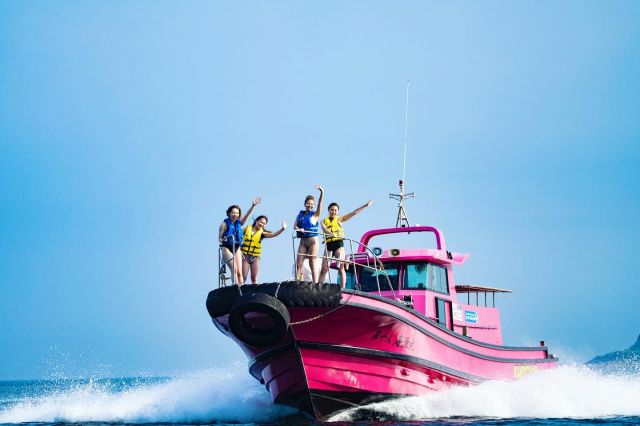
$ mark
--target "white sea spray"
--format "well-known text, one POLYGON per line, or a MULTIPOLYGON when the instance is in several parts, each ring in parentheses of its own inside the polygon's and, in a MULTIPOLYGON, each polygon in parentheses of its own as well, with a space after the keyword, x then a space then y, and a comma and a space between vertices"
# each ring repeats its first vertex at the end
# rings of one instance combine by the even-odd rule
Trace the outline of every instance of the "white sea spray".
POLYGON ((109 382, 92 380, 75 385, 70 390, 67 386, 58 391, 54 390, 43 395, 31 396, 10 405, 0 413, 0 423, 47 422, 116 422, 139 423, 166 422, 221 422, 242 423, 265 422, 294 413, 293 409, 272 404, 270 396, 262 386, 246 373, 246 365, 238 363, 229 367, 204 370, 182 375, 159 383, 147 383, 121 390, 114 390, 109 382))
POLYGON ((410 420, 445 419, 454 417, 489 418, 596 418, 616 416, 640 416, 640 375, 603 374, 583 366, 562 366, 557 369, 540 372, 517 381, 507 382, 494 381, 471 387, 454 387, 440 392, 436 392, 417 397, 412 397, 378 403, 340 413, 333 417, 331 421, 347 421, 363 417, 361 412, 366 411, 373 418, 411 421, 410 420))

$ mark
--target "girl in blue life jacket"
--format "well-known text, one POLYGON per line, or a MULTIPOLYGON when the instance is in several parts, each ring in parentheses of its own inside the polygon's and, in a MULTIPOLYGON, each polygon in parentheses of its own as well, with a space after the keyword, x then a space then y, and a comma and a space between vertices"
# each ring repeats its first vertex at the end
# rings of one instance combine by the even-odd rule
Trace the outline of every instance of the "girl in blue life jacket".
MULTIPOLYGON (((325 248, 319 282, 324 282, 325 277, 329 269, 329 260, 331 257, 340 261, 345 258, 344 239, 344 230, 342 224, 356 215, 372 204, 372 199, 368 202, 343 216, 339 216, 339 205, 335 202, 330 204, 328 208, 329 216, 323 219, 320 223, 325 236, 325 248)), ((346 279, 345 262, 338 262, 341 288, 345 288, 346 279)))
POLYGON ((252 205, 243 217, 239 205, 231 205, 226 212, 227 216, 219 227, 219 240, 221 247, 223 265, 230 265, 234 284, 241 285, 244 281, 242 275, 242 257, 239 250, 242 243, 242 238, 243 234, 242 227, 257 204, 261 203, 261 198, 257 197, 252 200, 252 205))
POLYGON ((300 241, 297 252, 296 263, 296 279, 302 282, 302 270, 305 259, 309 260, 313 283, 318 283, 317 256, 319 249, 319 240, 318 235, 319 219, 324 192, 323 188, 319 185, 315 185, 314 188, 319 190, 320 193, 316 210, 314 210, 315 204, 315 198, 311 195, 306 196, 304 204, 306 209, 300 211, 294 222, 294 228, 300 241))
POLYGON ((241 247, 242 257, 242 272, 245 283, 247 279, 250 270, 251 274, 251 281, 253 285, 258 284, 258 277, 260 264, 260 260, 262 253, 262 240, 266 238, 272 238, 281 234, 287 228, 287 223, 282 221, 280 230, 273 232, 269 231, 264 228, 268 221, 267 216, 261 215, 254 220, 253 225, 249 225, 245 228, 243 236, 243 242, 241 247))

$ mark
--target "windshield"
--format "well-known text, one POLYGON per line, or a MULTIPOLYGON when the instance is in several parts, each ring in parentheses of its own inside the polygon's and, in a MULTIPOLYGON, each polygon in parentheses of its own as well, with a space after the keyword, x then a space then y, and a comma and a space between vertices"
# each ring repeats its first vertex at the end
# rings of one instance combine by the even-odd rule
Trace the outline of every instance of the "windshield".
MULTIPOLYGON (((359 290, 364 292, 381 291, 389 291, 389 280, 394 290, 398 290, 399 274, 398 263, 384 264, 384 270, 377 270, 359 265, 355 265, 358 273, 359 290)), ((356 284, 352 267, 347 272, 347 279, 346 288, 351 289, 356 289, 356 284)))
POLYGON ((446 268, 433 264, 422 262, 407 264, 403 278, 403 288, 408 289, 426 289, 444 293, 448 293, 448 284, 446 268))

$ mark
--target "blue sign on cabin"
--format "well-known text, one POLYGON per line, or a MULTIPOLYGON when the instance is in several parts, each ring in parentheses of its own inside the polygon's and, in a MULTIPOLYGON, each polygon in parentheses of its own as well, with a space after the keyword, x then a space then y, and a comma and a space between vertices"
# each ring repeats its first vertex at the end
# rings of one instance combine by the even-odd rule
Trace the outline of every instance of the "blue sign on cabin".
POLYGON ((478 319, 478 315, 477 312, 473 311, 465 311, 465 321, 468 322, 473 323, 477 323, 478 319))

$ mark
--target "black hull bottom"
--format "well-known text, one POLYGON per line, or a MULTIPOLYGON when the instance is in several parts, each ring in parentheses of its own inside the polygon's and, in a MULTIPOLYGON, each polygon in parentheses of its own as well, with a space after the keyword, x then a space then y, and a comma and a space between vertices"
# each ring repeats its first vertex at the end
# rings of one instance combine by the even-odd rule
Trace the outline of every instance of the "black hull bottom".
POLYGON ((342 392, 330 391, 313 390, 301 392, 297 394, 279 398, 276 402, 294 407, 296 408, 312 419, 319 421, 325 421, 340 412, 349 409, 358 409, 354 412, 355 420, 377 419, 381 416, 361 407, 366 405, 387 400, 401 398, 409 395, 383 394, 376 394, 365 392, 342 392))

